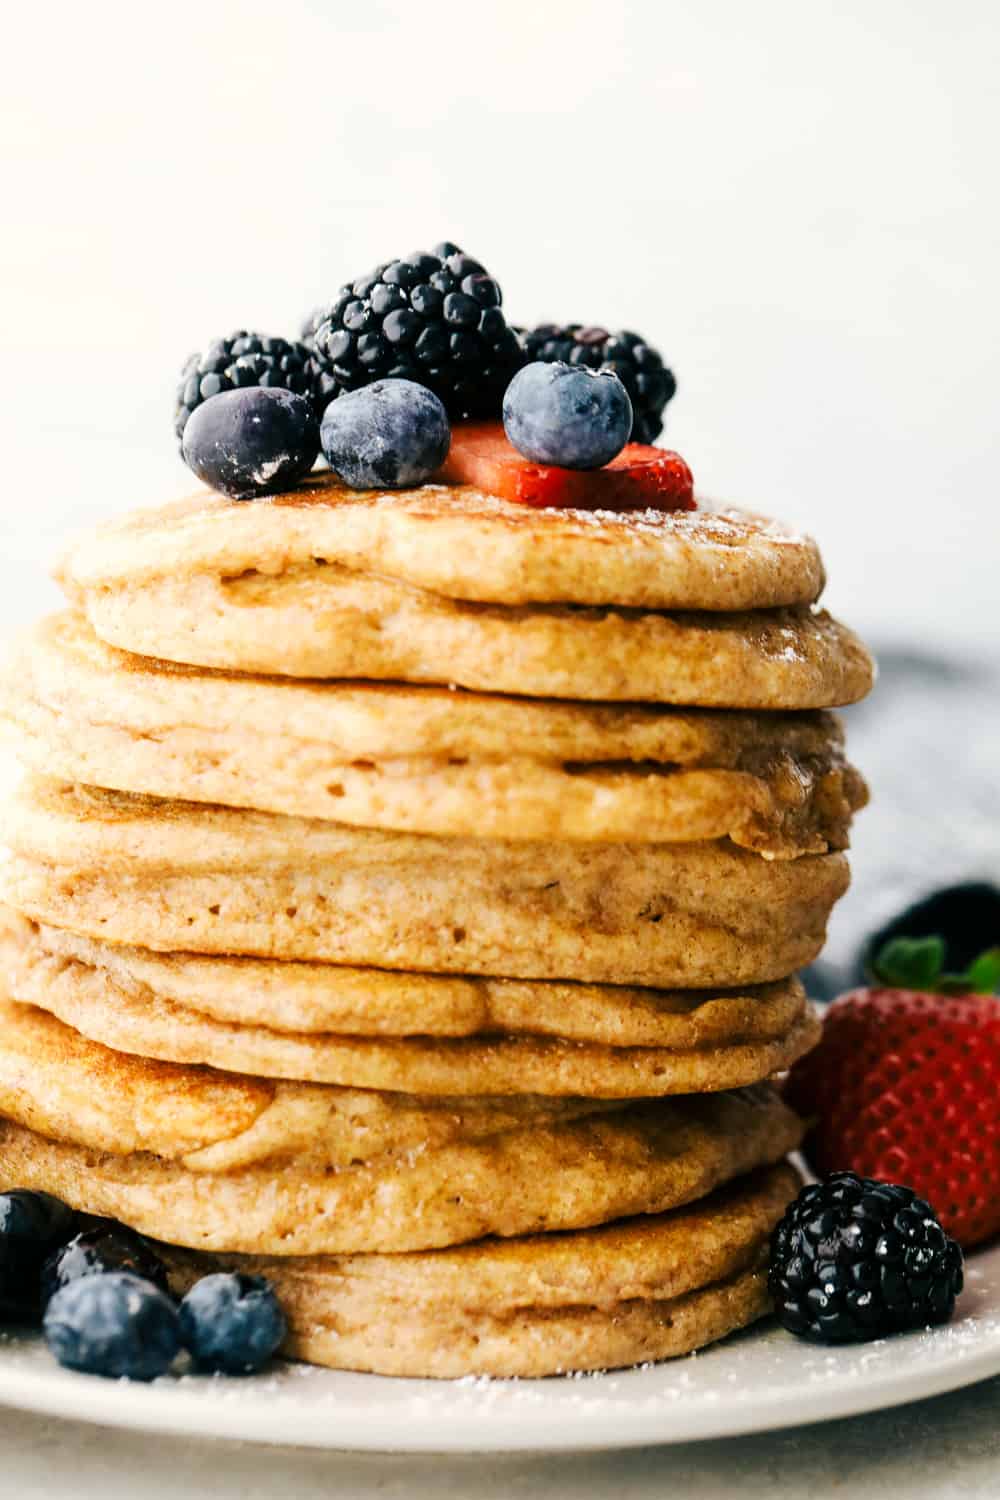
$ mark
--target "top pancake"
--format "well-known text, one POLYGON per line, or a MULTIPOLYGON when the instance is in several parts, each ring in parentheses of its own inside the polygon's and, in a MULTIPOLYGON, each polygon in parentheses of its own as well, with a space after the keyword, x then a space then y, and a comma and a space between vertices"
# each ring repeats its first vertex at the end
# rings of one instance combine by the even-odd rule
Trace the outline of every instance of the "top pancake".
POLYGON ((669 610, 738 611, 814 603, 826 581, 815 541, 766 518, 733 509, 612 513, 530 508, 465 487, 428 486, 401 492, 360 492, 347 489, 333 475, 318 473, 293 493, 253 504, 231 502, 206 490, 163 508, 132 513, 79 540, 61 563, 58 576, 72 597, 193 574, 232 578, 251 571, 275 578, 320 560, 352 570, 371 572, 457 600, 506 604, 559 603, 669 610))

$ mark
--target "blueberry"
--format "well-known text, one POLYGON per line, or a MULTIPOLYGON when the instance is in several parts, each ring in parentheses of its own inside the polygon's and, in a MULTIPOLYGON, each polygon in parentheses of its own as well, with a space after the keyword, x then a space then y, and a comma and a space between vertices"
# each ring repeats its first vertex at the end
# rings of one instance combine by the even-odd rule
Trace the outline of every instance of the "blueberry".
POLYGON ((526 457, 536 463, 575 469, 596 469, 610 462, 625 447, 632 429, 633 413, 628 393, 618 376, 611 372, 593 370, 583 365, 538 362, 524 366, 509 384, 503 402, 503 420, 508 440, 526 457))
POLYGON ((291 488, 310 471, 319 451, 319 426, 308 398, 281 388, 253 386, 225 391, 206 400, 191 413, 183 431, 183 455, 187 464, 204 483, 234 499, 246 500, 291 488))
POLYGON ((207 1371, 237 1375, 256 1372, 271 1358, 284 1340, 287 1330, 285 1317, 271 1285, 264 1278, 225 1273, 208 1275, 196 1283, 181 1303, 180 1318, 183 1341, 198 1367, 207 1371))
POLYGON ((152 1283, 166 1293, 169 1289, 166 1268, 147 1241, 133 1230, 108 1221, 80 1233, 50 1256, 42 1269, 41 1292, 43 1306, 64 1287, 77 1280, 114 1271, 127 1272, 152 1283))
POLYGON ((441 466, 449 451, 451 436, 447 413, 439 398, 423 386, 407 379, 383 379, 339 397, 326 408, 321 431, 323 452, 331 468, 350 486, 357 489, 403 488, 423 483, 441 466))
POLYGON ((79 1226, 78 1216, 64 1204, 47 1194, 15 1189, 0 1196, 0 1307, 8 1316, 29 1317, 36 1316, 40 1305, 40 1280, 42 1267, 47 1258, 70 1238, 79 1226))
POLYGON ((165 1373, 181 1350, 179 1317, 174 1303, 152 1283, 122 1271, 79 1278, 58 1291, 47 1306, 43 1326, 48 1347, 61 1365, 74 1370, 115 1379, 150 1381, 165 1373))

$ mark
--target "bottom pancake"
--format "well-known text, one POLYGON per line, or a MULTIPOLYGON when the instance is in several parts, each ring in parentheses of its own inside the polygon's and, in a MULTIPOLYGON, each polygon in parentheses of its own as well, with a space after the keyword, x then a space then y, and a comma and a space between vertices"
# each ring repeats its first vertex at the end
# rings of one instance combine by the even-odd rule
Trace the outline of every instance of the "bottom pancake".
POLYGON ((165 1249, 178 1292, 209 1271, 228 1269, 267 1276, 275 1285, 290 1324, 286 1355, 333 1368, 409 1377, 540 1376, 624 1366, 686 1354, 750 1324, 769 1311, 765 1265, 771 1232, 800 1185, 796 1171, 785 1165, 754 1174, 687 1209, 576 1232, 479 1243, 430 1253, 293 1260, 205 1256, 165 1249))

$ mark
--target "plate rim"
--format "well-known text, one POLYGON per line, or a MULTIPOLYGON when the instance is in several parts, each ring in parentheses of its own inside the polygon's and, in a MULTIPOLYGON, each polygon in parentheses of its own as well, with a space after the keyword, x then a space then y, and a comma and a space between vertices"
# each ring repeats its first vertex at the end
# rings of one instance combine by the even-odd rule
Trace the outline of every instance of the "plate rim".
MULTIPOLYGON (((390 1381, 410 1398, 400 1405, 354 1401, 338 1416, 336 1390, 331 1394, 328 1421, 321 1402, 295 1400, 296 1367, 286 1367, 279 1390, 267 1374, 249 1382, 185 1375, 147 1385, 108 1381, 33 1362, 40 1339, 35 1334, 8 1335, 0 1344, 0 1406, 113 1429, 350 1453, 395 1454, 582 1453, 720 1439, 793 1428, 885 1410, 965 1388, 1000 1373, 1000 1245, 971 1260, 969 1273, 991 1272, 968 1315, 943 1328, 919 1331, 871 1346, 848 1346, 848 1350, 910 1348, 920 1339, 930 1342, 923 1358, 913 1353, 905 1364, 883 1357, 865 1378, 777 1385, 762 1401, 726 1402, 712 1386, 672 1400, 655 1401, 655 1391, 646 1391, 633 1403, 619 1397, 601 1405, 601 1381, 685 1366, 683 1360, 643 1369, 588 1377, 579 1385, 570 1376, 548 1381, 390 1381), (579 1408, 545 1399, 546 1388, 564 1391, 570 1384, 582 1399, 579 1408), (450 1387, 463 1396, 459 1421, 447 1402, 450 1387), (509 1389, 514 1396, 506 1410, 493 1398, 509 1389), (481 1390, 490 1396, 479 1405, 468 1400, 481 1390)), ((371 1382, 371 1394, 387 1377, 298 1368, 303 1380, 371 1382)), ((772 1324, 770 1330, 746 1330, 732 1342, 790 1338, 772 1324)), ((837 1352, 796 1341, 793 1347, 827 1359, 837 1352)), ((722 1356, 729 1339, 714 1347, 722 1356)))

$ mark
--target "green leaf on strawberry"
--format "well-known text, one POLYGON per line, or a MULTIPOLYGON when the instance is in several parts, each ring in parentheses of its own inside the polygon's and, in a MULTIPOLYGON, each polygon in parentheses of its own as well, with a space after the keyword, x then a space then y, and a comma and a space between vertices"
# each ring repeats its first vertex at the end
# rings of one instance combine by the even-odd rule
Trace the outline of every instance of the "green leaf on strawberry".
POLYGON ((873 965, 874 978, 883 985, 926 993, 949 995, 976 994, 993 995, 1000 987, 1000 947, 989 949, 975 959, 963 973, 945 972, 946 945, 943 939, 937 936, 918 938, 897 937, 886 943, 877 956, 873 965))
POLYGON ((991 947, 961 973, 945 972, 946 944, 940 937, 895 939, 878 954, 873 985, 841 995, 825 1012, 820 1043, 792 1067, 784 1088, 787 1101, 811 1122, 803 1153, 818 1176, 847 1170, 865 1178, 905 1185, 935 1205, 945 1231, 967 1248, 1000 1235, 1000 996, 993 993, 1000 982, 1000 947, 991 947))
POLYGON ((970 993, 993 994, 1000 990, 1000 946, 985 952, 972 963, 966 973, 970 993))

